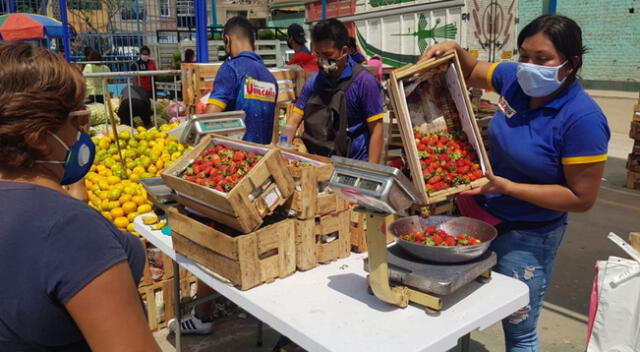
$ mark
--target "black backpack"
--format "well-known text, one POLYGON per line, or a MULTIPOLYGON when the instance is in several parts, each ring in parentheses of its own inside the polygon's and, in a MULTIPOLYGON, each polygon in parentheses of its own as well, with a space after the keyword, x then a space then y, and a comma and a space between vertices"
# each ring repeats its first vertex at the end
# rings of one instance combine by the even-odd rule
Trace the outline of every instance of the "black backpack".
POLYGON ((348 121, 346 99, 346 91, 351 84, 360 73, 365 70, 361 65, 357 64, 352 67, 353 72, 350 78, 341 82, 333 89, 320 92, 316 90, 306 103, 304 111, 304 133, 301 137, 309 153, 329 157, 334 155, 347 157, 350 151, 352 139, 348 132, 348 121))

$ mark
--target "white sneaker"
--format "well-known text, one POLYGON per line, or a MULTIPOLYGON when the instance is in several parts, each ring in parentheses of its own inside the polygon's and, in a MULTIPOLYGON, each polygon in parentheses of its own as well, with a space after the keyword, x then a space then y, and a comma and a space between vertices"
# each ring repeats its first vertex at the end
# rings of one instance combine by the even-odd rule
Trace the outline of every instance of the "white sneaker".
MULTIPOLYGON (((181 332, 183 334, 198 334, 203 335, 210 334, 213 329, 213 322, 204 322, 195 316, 195 314, 193 311, 188 315, 183 317, 180 324, 181 332)), ((169 329, 176 334, 177 326, 177 322, 175 318, 169 320, 168 325, 169 329)))

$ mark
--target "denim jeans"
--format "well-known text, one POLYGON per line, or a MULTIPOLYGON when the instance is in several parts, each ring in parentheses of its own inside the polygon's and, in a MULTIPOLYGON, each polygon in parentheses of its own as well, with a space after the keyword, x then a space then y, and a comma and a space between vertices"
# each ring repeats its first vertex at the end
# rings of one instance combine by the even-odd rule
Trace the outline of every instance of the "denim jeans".
POLYGON ((519 279, 529 287, 529 304, 506 318, 502 322, 508 352, 530 352, 539 351, 537 329, 537 323, 543 304, 544 296, 552 275, 556 254, 565 233, 566 225, 563 225, 548 232, 515 230, 502 234, 492 242, 491 248, 498 255, 498 264, 493 268, 496 272, 519 279))

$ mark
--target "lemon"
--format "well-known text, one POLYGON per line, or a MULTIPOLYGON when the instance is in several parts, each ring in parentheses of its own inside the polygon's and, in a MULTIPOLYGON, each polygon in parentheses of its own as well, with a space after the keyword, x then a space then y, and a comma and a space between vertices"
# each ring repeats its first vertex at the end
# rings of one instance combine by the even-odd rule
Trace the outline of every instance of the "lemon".
POLYGON ((124 204, 131 201, 132 195, 125 192, 118 200, 121 205, 123 205, 123 209, 124 208, 124 204))
POLYGON ((147 170, 149 173, 153 173, 154 175, 158 170, 158 168, 153 164, 152 164, 148 166, 147 170))
POLYGON ((171 156, 171 160, 174 161, 176 160, 182 155, 181 152, 175 151, 177 152, 172 153, 171 156))
POLYGON ((143 224, 150 225, 154 224, 158 222, 158 217, 155 213, 151 213, 151 214, 143 216, 142 217, 143 224))
POLYGON ((132 201, 136 203, 139 206, 141 206, 147 202, 146 198, 142 196, 137 195, 132 197, 132 201))
POLYGON ((132 232, 135 231, 134 226, 132 223, 129 223, 127 226, 127 230, 128 232, 132 232))
POLYGON ((127 219, 131 222, 133 222, 135 218, 135 217, 139 215, 137 212, 132 212, 127 215, 127 219))
POLYGON ((123 204, 122 203, 122 208, 124 212, 124 213, 129 214, 135 212, 136 212, 138 206, 135 202, 131 201, 128 201, 123 204))
POLYGON ((101 213, 103 217, 107 218, 110 221, 114 220, 113 219, 111 215, 108 211, 102 211, 101 213))
POLYGON ((112 200, 110 201, 115 201, 120 198, 122 192, 121 191, 119 188, 111 188, 107 193, 107 199, 112 200))
POLYGON ((150 226, 152 230, 160 230, 165 226, 167 222, 166 220, 162 220, 155 224, 150 226))
POLYGON ((113 221, 116 226, 117 227, 121 229, 126 229, 129 224, 129 222, 127 218, 125 217, 117 217, 119 218, 115 218, 113 221))
POLYGON ((107 181, 109 185, 114 185, 120 182, 121 180, 121 178, 115 175, 112 175, 107 177, 107 181))
POLYGON ((139 174, 137 175, 144 173, 146 171, 145 168, 144 168, 140 166, 137 166, 132 170, 134 174, 139 174))
POLYGON ((118 136, 119 138, 125 140, 129 140, 131 137, 131 133, 127 130, 123 130, 125 131, 121 131, 118 136))
POLYGON ((142 204, 144 205, 140 205, 137 209, 137 212, 140 213, 146 213, 151 212, 152 208, 151 209, 151 205, 147 204, 142 204))
POLYGON ((155 177, 155 174, 147 172, 146 172, 140 175, 141 180, 142 178, 146 178, 155 177))
POLYGON ((110 213, 113 218, 117 218, 122 217, 124 216, 124 212, 123 208, 119 207, 118 207, 111 210, 110 213))
POLYGON ((107 138, 101 138, 98 144, 99 149, 101 149, 105 150, 108 148, 111 141, 107 138))

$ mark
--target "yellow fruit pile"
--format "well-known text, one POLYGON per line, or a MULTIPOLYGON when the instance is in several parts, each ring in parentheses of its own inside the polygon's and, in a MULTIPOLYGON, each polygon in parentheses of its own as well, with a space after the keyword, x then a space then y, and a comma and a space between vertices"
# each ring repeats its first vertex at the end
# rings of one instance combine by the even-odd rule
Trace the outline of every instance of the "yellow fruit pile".
POLYGON ((174 138, 164 132, 176 127, 178 123, 162 125, 157 129, 148 130, 139 126, 133 137, 128 130, 117 133, 125 165, 121 162, 113 134, 103 137, 92 137, 96 147, 96 158, 90 172, 86 175, 85 180, 89 201, 89 205, 101 212, 103 216, 113 222, 120 230, 139 235, 133 228, 133 220, 137 215, 152 212, 152 206, 147 197, 146 190, 138 181, 143 178, 159 176, 161 171, 191 148, 181 144, 174 138))

